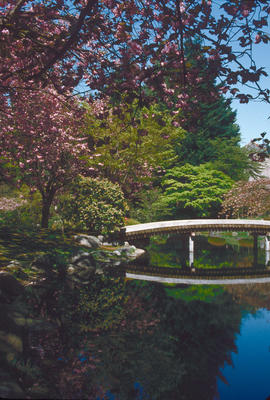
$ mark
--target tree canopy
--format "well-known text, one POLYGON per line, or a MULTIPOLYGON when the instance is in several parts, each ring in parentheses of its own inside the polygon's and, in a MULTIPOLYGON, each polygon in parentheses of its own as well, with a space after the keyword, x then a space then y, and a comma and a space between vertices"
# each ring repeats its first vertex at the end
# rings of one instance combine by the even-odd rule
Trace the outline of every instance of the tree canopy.
MULTIPOLYGON (((77 141, 80 134, 77 101, 73 101, 75 94, 83 90, 86 99, 99 105, 100 119, 106 119, 112 106, 117 106, 116 113, 125 105, 138 104, 138 109, 151 109, 155 100, 165 105, 171 114, 172 121, 179 109, 183 111, 201 104, 207 104, 208 117, 212 111, 211 104, 223 108, 225 104, 220 92, 234 96, 244 103, 253 98, 269 102, 270 89, 260 87, 260 78, 267 75, 262 65, 257 65, 253 55, 253 46, 266 46, 270 39, 267 31, 270 8, 268 0, 220 0, 213 2, 209 0, 129 0, 0 0, 0 140, 3 147, 1 163, 12 161, 22 173, 24 181, 34 176, 34 184, 40 191, 47 204, 46 216, 53 194, 45 195, 47 184, 51 185, 51 178, 45 182, 55 168, 50 163, 64 159, 57 150, 68 148, 69 156, 65 158, 66 171, 61 162, 53 177, 54 187, 60 187, 71 171, 81 172, 77 166, 80 159, 78 150, 80 145, 83 153, 91 153, 87 147, 77 141), (45 95, 54 90, 56 109, 66 102, 71 110, 63 110, 62 116, 56 122, 53 106, 45 95), (13 139, 18 149, 18 158, 12 147, 13 139), (240 89, 239 83, 247 86, 248 92, 240 89), (45 134, 47 122, 50 135, 45 134), (47 145, 52 140, 56 146, 47 145), (44 171, 45 160, 49 163, 44 171)), ((121 160, 126 160, 125 143, 128 139, 131 148, 144 150, 144 170, 137 175, 147 175, 153 164, 158 165, 157 159, 148 161, 153 154, 147 154, 151 139, 154 145, 153 127, 147 126, 148 135, 144 137, 141 121, 132 140, 128 136, 121 140, 121 160)), ((237 128, 233 126, 234 113, 227 108, 226 118, 232 122, 231 130, 220 135, 226 139, 238 136, 237 128)), ((114 149, 108 147, 106 151, 112 167, 114 149)), ((209 134, 212 128, 209 117, 203 122, 209 134)), ((129 159, 128 168, 138 171, 138 166, 129 159)), ((176 128, 184 126, 178 114, 179 119, 173 121, 176 128)), ((117 165, 115 171, 106 172, 115 176, 120 170, 117 165)), ((100 164, 106 167, 106 156, 100 164)), ((111 138, 111 147, 116 145, 111 138)), ((91 172, 91 164, 87 173, 91 172)))
POLYGON ((156 176, 160 176, 168 168, 172 167, 178 158, 174 148, 182 139, 184 135, 183 129, 174 125, 176 118, 171 116, 169 110, 160 111, 158 105, 154 104, 148 107, 139 108, 138 101, 134 101, 131 105, 127 104, 122 106, 116 114, 113 108, 109 109, 107 114, 99 116, 98 104, 94 103, 91 107, 87 106, 86 121, 86 128, 85 132, 88 136, 88 143, 90 148, 95 150, 97 156, 89 160, 89 165, 96 169, 99 175, 119 184, 127 197, 131 198, 135 196, 140 188, 145 184, 149 184, 152 179, 156 176))
POLYGON ((248 102, 253 94, 238 91, 237 83, 248 84, 256 90, 253 95, 269 102, 269 89, 260 88, 259 81, 261 77, 266 75, 263 66, 257 66, 253 56, 253 46, 268 44, 270 39, 267 30, 270 7, 268 0, 235 0, 231 1, 177 0, 164 1, 134 0, 129 1, 115 0, 76 0, 72 1, 56 0, 1 0, 0 7, 1 53, 0 58, 1 110, 8 106, 7 95, 19 88, 38 88, 49 83, 54 85, 59 92, 74 88, 83 77, 90 90, 97 94, 126 92, 143 100, 145 95, 145 86, 159 90, 161 98, 169 104, 171 95, 181 87, 183 91, 178 103, 179 108, 185 101, 185 89, 199 82, 198 71, 187 63, 184 51, 184 42, 197 36, 203 41, 202 51, 209 62, 209 71, 214 73, 222 83, 222 90, 236 96, 242 102, 248 102))

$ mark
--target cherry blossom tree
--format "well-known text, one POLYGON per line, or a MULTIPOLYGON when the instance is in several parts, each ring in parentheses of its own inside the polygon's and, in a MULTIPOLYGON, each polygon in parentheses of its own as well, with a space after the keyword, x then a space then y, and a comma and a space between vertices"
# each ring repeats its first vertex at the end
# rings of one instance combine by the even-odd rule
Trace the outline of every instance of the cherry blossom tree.
MULTIPOLYGON (((1 92, 6 93, 23 88, 32 88, 39 84, 45 85, 51 83, 55 85, 58 91, 62 92, 66 88, 74 87, 82 76, 82 66, 76 62, 75 50, 79 50, 85 40, 84 31, 87 24, 97 26, 97 21, 93 21, 96 11, 97 0, 67 2, 63 0, 51 0, 47 1, 39 0, 0 0, 0 19, 1 43, 0 70, 1 92)), ((91 40, 88 33, 87 41, 91 40)))
MULTIPOLYGON (((199 82, 198 69, 188 64, 185 55, 185 42, 190 42, 196 37, 200 38, 203 44, 202 49, 209 62, 209 74, 218 77, 223 84, 222 88, 223 92, 231 91, 241 102, 248 102, 252 96, 250 94, 238 93, 239 89, 234 86, 240 83, 250 83, 259 90, 258 82, 261 76, 266 74, 263 68, 257 68, 252 57, 252 50, 255 44, 262 43, 268 43, 269 38, 262 28, 268 24, 267 20, 270 9, 268 3, 264 1, 235 1, 231 2, 219 1, 214 11, 211 1, 188 1, 172 0, 167 2, 160 1, 127 2, 126 6, 121 2, 114 2, 113 15, 111 21, 118 42, 111 40, 107 50, 111 55, 111 65, 97 62, 97 71, 100 79, 94 79, 90 74, 88 82, 99 89, 104 82, 104 90, 108 89, 112 93, 118 90, 122 92, 126 91, 131 95, 135 93, 143 99, 145 94, 145 86, 149 87, 155 92, 159 92, 165 102, 170 105, 170 99, 173 94, 178 92, 179 97, 177 106, 182 108, 190 94, 187 89, 192 86, 194 95, 199 82), (116 62, 112 66, 112 58, 116 62)), ((269 101, 269 91, 258 91, 265 101, 269 101)), ((209 95, 214 96, 210 91, 209 95)))
MULTIPOLYGON (((254 98, 269 102, 270 90, 260 86, 260 79, 266 75, 263 66, 257 66, 253 56, 253 46, 268 46, 270 38, 267 31, 270 9, 269 0, 218 0, 214 2, 210 0, 129 0, 71 0, 0 0, 0 107, 4 158, 13 152, 11 142, 20 144, 18 155, 22 164, 17 164, 21 170, 31 168, 33 158, 40 165, 44 155, 41 151, 43 134, 45 138, 44 149, 47 145, 46 124, 40 121, 46 115, 45 102, 49 101, 48 109, 54 115, 54 102, 61 108, 63 96, 70 97, 81 80, 94 98, 107 96, 118 106, 122 98, 131 103, 137 98, 140 106, 153 101, 148 93, 152 93, 169 107, 184 108, 191 95, 195 103, 200 91, 200 78, 197 65, 189 65, 185 52, 185 43, 192 43, 197 36, 200 40, 203 56, 207 59, 209 74, 219 80, 221 90, 234 96, 244 103, 254 98), (45 89, 51 99, 52 89, 60 100, 48 100, 45 89), (240 91, 238 83, 248 85, 249 92, 240 91), (45 101, 39 111, 35 108, 41 104, 41 98, 45 101), (178 101, 171 102, 172 96, 178 101)), ((78 105, 74 102, 73 117, 65 115, 70 120, 66 125, 61 122, 56 122, 56 131, 61 138, 64 128, 73 126, 72 118, 76 115, 78 105)), ((46 221, 51 197, 45 195, 44 221, 46 221)), ((216 95, 209 89, 209 97, 216 95)), ((69 154, 75 154, 76 145, 69 154)), ((64 140, 58 143, 71 143, 64 140)), ((70 99, 68 105, 73 105, 70 99)), ((40 187, 45 187, 43 182, 40 187)))
POLYGON ((23 87, 32 87, 39 85, 54 84, 59 92, 72 88, 83 78, 90 90, 97 94, 128 93, 130 97, 138 97, 143 101, 146 95, 145 86, 158 90, 163 100, 170 104, 170 96, 180 89, 178 106, 182 107, 188 94, 184 89, 191 86, 195 88, 199 78, 197 71, 188 64, 184 52, 185 43, 198 37, 203 41, 202 50, 209 61, 209 73, 214 73, 221 80, 223 92, 229 92, 243 102, 248 102, 253 96, 269 102, 269 88, 264 89, 259 86, 260 78, 266 75, 263 66, 257 66, 253 56, 253 46, 266 45, 270 42, 267 30, 270 8, 269 0, 218 0, 214 2, 210 0, 129 0, 76 0, 72 1, 56 0, 1 0, 0 5, 1 54, 0 59, 1 101, 3 110, 7 104, 6 94, 23 87), (237 83, 247 84, 257 90, 253 94, 238 91, 237 83))
POLYGON ((1 156, 1 161, 7 163, 16 168, 16 176, 18 184, 25 183, 34 190, 38 190, 42 197, 42 216, 41 227, 48 227, 50 208, 56 192, 69 183, 78 173, 87 172, 84 156, 91 157, 85 138, 82 136, 83 112, 78 103, 74 100, 67 101, 64 96, 60 96, 52 87, 42 91, 21 91, 12 96, 9 111, 1 121, 0 126, 0 139, 2 151, 1 156))

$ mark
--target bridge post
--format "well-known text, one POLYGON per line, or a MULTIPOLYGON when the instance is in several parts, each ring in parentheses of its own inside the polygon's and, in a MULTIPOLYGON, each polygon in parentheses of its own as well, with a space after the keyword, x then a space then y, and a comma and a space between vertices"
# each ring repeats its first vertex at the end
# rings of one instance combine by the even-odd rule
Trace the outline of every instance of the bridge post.
POLYGON ((266 251, 265 254, 265 266, 269 268, 269 264, 268 266, 270 259, 270 251, 266 251))
POLYGON ((193 267, 194 261, 194 252, 189 252, 189 266, 192 267, 193 267))
POLYGON ((265 251, 270 251, 270 244, 269 235, 268 233, 265 237, 265 251))
POLYGON ((266 236, 265 234, 265 263, 266 267, 267 267, 270 260, 270 247, 269 232, 266 236))
POLYGON ((189 236, 189 250, 190 254, 192 252, 194 252, 194 239, 195 233, 191 233, 189 236))
POLYGON ((192 267, 194 262, 194 241, 195 233, 193 232, 191 232, 189 236, 189 266, 192 267))
POLYGON ((253 233, 253 263, 254 267, 256 267, 258 263, 258 235, 257 233, 253 233))

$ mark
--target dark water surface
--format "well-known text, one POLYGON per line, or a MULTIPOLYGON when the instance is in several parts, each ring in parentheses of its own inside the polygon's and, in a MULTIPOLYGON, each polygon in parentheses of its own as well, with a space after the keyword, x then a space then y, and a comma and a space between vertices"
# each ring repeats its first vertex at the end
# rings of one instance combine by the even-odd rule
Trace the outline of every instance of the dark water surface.
MULTIPOLYGON (((8 386, 18 391, 19 384, 28 396, 11 398, 43 398, 108 400, 270 400, 270 283, 251 284, 248 280, 243 285, 180 285, 124 279, 125 270, 121 270, 118 278, 107 275, 94 275, 90 283, 76 287, 65 276, 50 278, 53 285, 46 286, 46 279, 37 287, 28 287, 28 297, 1 304, 0 310, 0 345, 1 376, 0 386, 6 379, 8 386)), ((264 249, 259 246, 256 266, 254 262, 252 242, 248 237, 204 237, 195 237, 194 269, 235 269, 237 274, 244 268, 252 270, 257 268, 267 270, 268 262, 264 249)), ((178 237, 159 237, 151 241, 147 248, 147 254, 137 263, 138 269, 157 267, 167 270, 171 268, 182 269, 188 268, 189 257, 188 250, 178 237)))
MULTIPOLYGON (((146 385, 141 380, 143 391, 137 398, 162 399, 257 400, 270 400, 270 284, 251 284, 247 281, 247 285, 219 286, 167 286, 155 284, 155 289, 163 293, 165 306, 165 324, 158 328, 165 341, 172 337, 174 345, 169 351, 169 363, 164 371, 164 378, 169 376, 172 380, 167 389, 163 388, 162 379, 156 381, 156 392, 149 393, 146 385), (175 366, 179 373, 175 375, 175 366)), ((259 242, 258 253, 254 264, 253 239, 246 237, 217 238, 205 237, 195 237, 194 266, 198 269, 218 269, 235 268, 236 272, 240 268, 267 268, 269 260, 263 246, 263 241, 259 242)), ((189 253, 178 236, 152 239, 147 248, 147 256, 137 265, 147 262, 149 267, 178 268, 182 269, 189 266, 189 253)), ((164 314, 164 308, 158 303, 156 311, 164 314)), ((151 361, 149 360, 149 374, 155 374, 151 361)), ((144 287, 154 287, 147 283, 144 287)))
POLYGON ((153 330, 150 334, 145 332, 135 337, 131 334, 128 339, 119 336, 116 342, 121 343, 122 359, 120 353, 116 363, 108 367, 111 374, 119 377, 119 386, 108 390, 105 399, 176 399, 191 400, 195 399, 216 400, 266 400, 270 394, 270 310, 261 306, 270 307, 270 284, 231 286, 207 286, 165 287, 160 284, 147 283, 141 287, 142 283, 133 281, 131 285, 140 297, 140 290, 150 293, 154 303, 147 318, 160 317, 160 322, 153 326, 153 330))

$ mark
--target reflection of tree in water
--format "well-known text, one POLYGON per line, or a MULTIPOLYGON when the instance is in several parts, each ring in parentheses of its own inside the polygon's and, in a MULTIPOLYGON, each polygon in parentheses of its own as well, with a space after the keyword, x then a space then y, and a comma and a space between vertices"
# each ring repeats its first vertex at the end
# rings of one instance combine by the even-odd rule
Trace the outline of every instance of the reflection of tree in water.
MULTIPOLYGON (((209 243, 207 237, 197 236, 195 239, 196 259, 199 264, 208 264, 217 265, 224 263, 224 261, 229 264, 233 267, 239 266, 244 267, 251 267, 253 264, 253 245, 251 242, 251 247, 234 245, 216 246, 209 243)), ((259 250, 259 258, 258 262, 264 264, 264 253, 259 250)))
POLYGON ((160 236, 154 237, 150 239, 150 244, 147 248, 150 258, 150 264, 154 266, 165 267, 179 267, 187 264, 188 260, 188 243, 187 238, 183 235, 168 235, 168 237, 164 236, 160 236))
POLYGON ((235 302, 242 305, 243 308, 248 308, 252 313, 252 311, 256 312, 259 308, 265 308, 270 311, 270 283, 264 283, 262 284, 235 285, 226 285, 226 289, 232 296, 235 302))
MULTIPOLYGON (((253 266, 253 243, 246 239, 250 246, 227 245, 214 245, 213 237, 211 237, 213 244, 209 243, 208 237, 196 235, 194 239, 195 243, 195 256, 194 265, 199 268, 205 267, 236 267, 236 266, 244 268, 253 266)), ((161 267, 178 267, 188 265, 188 237, 183 235, 170 235, 167 237, 154 237, 150 239, 150 244, 147 248, 151 265, 161 267)), ((258 263, 264 265, 265 259, 264 251, 258 250, 258 263)), ((221 238, 215 238, 220 240, 221 242, 221 238)))
MULTIPOLYGON (((212 399, 215 392, 217 375, 224 362, 230 360, 230 353, 235 350, 234 342, 235 334, 239 329, 241 314, 239 305, 233 302, 232 296, 220 287, 165 287, 159 284, 133 282, 96 276, 91 280, 91 284, 71 288, 61 279, 51 280, 36 288, 30 288, 26 298, 21 297, 27 318, 22 315, 19 320, 25 324, 33 323, 33 327, 23 325, 28 345, 22 344, 20 351, 15 357, 12 366, 3 365, 10 369, 13 386, 17 381, 29 398, 57 398, 74 399, 78 398, 101 399, 110 398, 106 393, 115 393, 115 400, 155 399, 160 400, 174 399, 193 400, 197 398, 204 400, 212 399), (31 337, 26 333, 31 329, 31 337)), ((17 333, 7 326, 6 331, 14 338, 17 333)), ((5 356, 0 351, 0 358, 5 356)))
MULTIPOLYGON (((134 383, 138 382, 145 392, 145 398, 152 399, 181 399, 185 400, 203 399, 208 400, 213 398, 216 390, 216 378, 225 361, 230 362, 230 352, 235 351, 234 338, 239 329, 241 317, 240 308, 233 303, 231 295, 224 291, 218 290, 212 297, 211 301, 205 302, 196 297, 196 290, 189 302, 177 297, 174 289, 173 297, 167 296, 164 287, 154 284, 148 284, 143 288, 136 288, 132 282, 132 291, 136 290, 137 296, 153 299, 153 305, 152 313, 159 316, 161 322, 151 331, 134 332, 126 331, 115 335, 107 334, 100 337, 100 344, 101 348, 106 344, 107 351, 102 353, 101 370, 104 382, 117 399, 135 399, 134 383)), ((178 289, 182 291, 187 289, 178 289)))

